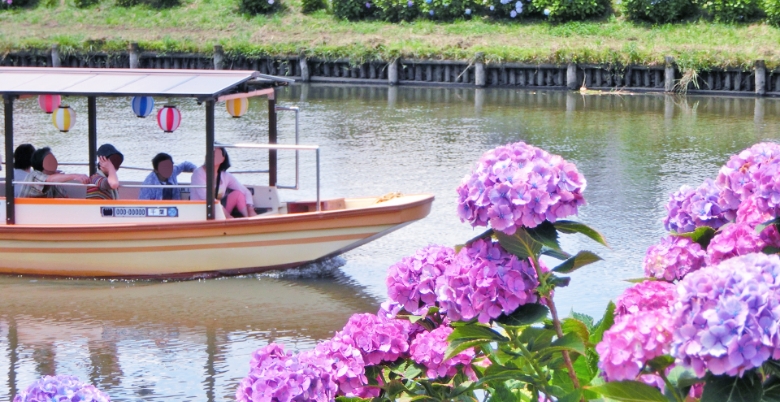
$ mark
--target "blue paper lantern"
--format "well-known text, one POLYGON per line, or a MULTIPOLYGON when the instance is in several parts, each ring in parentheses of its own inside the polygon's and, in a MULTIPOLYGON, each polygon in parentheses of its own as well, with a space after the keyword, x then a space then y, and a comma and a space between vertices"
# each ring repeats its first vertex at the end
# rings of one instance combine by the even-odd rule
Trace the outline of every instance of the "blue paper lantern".
POLYGON ((150 96, 134 96, 131 101, 131 105, 132 109, 136 116, 140 118, 144 118, 151 114, 154 109, 154 99, 150 96))

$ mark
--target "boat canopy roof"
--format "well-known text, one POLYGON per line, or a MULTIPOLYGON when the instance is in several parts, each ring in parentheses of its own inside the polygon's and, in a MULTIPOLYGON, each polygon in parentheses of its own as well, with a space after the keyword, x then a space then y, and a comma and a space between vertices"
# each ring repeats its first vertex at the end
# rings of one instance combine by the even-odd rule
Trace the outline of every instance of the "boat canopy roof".
POLYGON ((74 96, 94 96, 98 97, 129 96, 191 97, 202 99, 218 99, 264 95, 262 89, 267 89, 288 84, 294 80, 267 75, 254 71, 235 70, 125 69, 53 68, 0 67, 0 95, 23 95, 52 94, 74 96))

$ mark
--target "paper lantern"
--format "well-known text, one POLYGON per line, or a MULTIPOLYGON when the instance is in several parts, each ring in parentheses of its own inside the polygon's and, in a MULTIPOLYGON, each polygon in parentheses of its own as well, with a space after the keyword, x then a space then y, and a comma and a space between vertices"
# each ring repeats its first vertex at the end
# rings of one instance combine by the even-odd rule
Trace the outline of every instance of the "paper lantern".
POLYGON ((136 116, 140 118, 144 118, 150 115, 154 108, 154 101, 153 97, 149 96, 136 96, 131 99, 131 107, 136 116))
POLYGON ((39 105, 42 110, 47 114, 51 114, 60 106, 61 102, 61 95, 39 95, 38 100, 39 105))
POLYGON ((249 102, 247 98, 240 98, 236 99, 226 100, 226 108, 229 114, 234 118, 238 118, 244 115, 248 111, 249 102))
POLYGON ((76 112, 67 105, 60 105, 52 115, 52 122, 55 127, 62 132, 67 132, 75 125, 76 119, 76 112))
POLYGON ((158 111, 157 118, 158 124, 161 129, 166 133, 171 133, 177 129, 181 121, 181 114, 179 110, 173 105, 166 105, 158 111))

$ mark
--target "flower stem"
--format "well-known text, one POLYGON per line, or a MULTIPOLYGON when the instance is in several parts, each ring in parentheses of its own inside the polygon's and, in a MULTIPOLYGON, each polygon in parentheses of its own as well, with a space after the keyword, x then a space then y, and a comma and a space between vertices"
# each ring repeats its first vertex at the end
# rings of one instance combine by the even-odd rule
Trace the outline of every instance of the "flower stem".
POLYGON ((673 394, 676 401, 679 402, 683 402, 683 398, 679 395, 678 390, 674 388, 664 372, 664 370, 660 370, 656 372, 662 379, 664 382, 668 390, 673 394))

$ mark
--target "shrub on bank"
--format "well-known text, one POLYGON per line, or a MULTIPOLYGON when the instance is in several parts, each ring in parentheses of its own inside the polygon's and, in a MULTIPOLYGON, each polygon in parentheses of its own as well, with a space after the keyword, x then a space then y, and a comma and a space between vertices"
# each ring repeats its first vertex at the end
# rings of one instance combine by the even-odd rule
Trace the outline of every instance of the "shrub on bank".
POLYGON ((552 21, 557 22, 585 20, 601 17, 605 15, 611 4, 609 0, 536 0, 533 5, 539 9, 552 21))
POLYGON ((302 12, 305 14, 313 13, 313 12, 324 9, 327 9, 327 5, 325 0, 302 0, 302 12))
POLYGON ((728 23, 752 21, 758 18, 761 13, 761 0, 703 0, 700 4, 702 9, 706 15, 715 21, 728 23))
MULTIPOLYGON (((280 0, 239 0, 239 8, 241 12, 251 15, 264 14, 269 14, 274 12, 278 10, 281 4, 280 0)), ((160 1, 167 1, 165 0, 157 0, 160 1)), ((175 1, 173 0, 166 0, 169 1, 175 1)))
POLYGON ((780 27, 780 0, 764 0, 763 9, 764 13, 766 14, 767 22, 772 25, 780 27))
MULTIPOLYGON (((170 8, 178 6, 181 4, 179 0, 116 0, 116 4, 121 7, 131 7, 139 5, 143 5, 147 6, 151 8, 159 9, 170 8)), ((78 1, 86 2, 93 1, 97 2, 97 0, 76 0, 78 6, 78 1)))
POLYGON ((99 3, 99 0, 74 0, 74 5, 79 8, 88 8, 95 5, 99 3))
POLYGON ((389 22, 412 21, 420 16, 420 3, 424 2, 424 0, 375 0, 375 2, 380 11, 379 11, 381 19, 389 22))
POLYGON ((417 0, 421 1, 420 8, 422 15, 430 19, 441 21, 452 21, 459 18, 467 19, 474 15, 477 7, 477 2, 470 0, 417 0))
POLYGON ((29 5, 32 4, 32 0, 0 0, 0 10, 5 9, 24 7, 29 5))
POLYGON ((532 1, 528 0, 484 0, 482 7, 483 13, 491 18, 500 19, 517 19, 526 18, 535 14, 540 14, 540 10, 535 7, 532 1))
POLYGON ((332 8, 334 16, 338 18, 353 21, 361 20, 376 17, 378 8, 373 0, 332 0, 332 8))
POLYGON ((654 23, 667 23, 680 21, 693 15, 695 11, 695 5, 693 0, 624 0, 622 4, 622 10, 628 19, 635 21, 646 21, 654 23))

